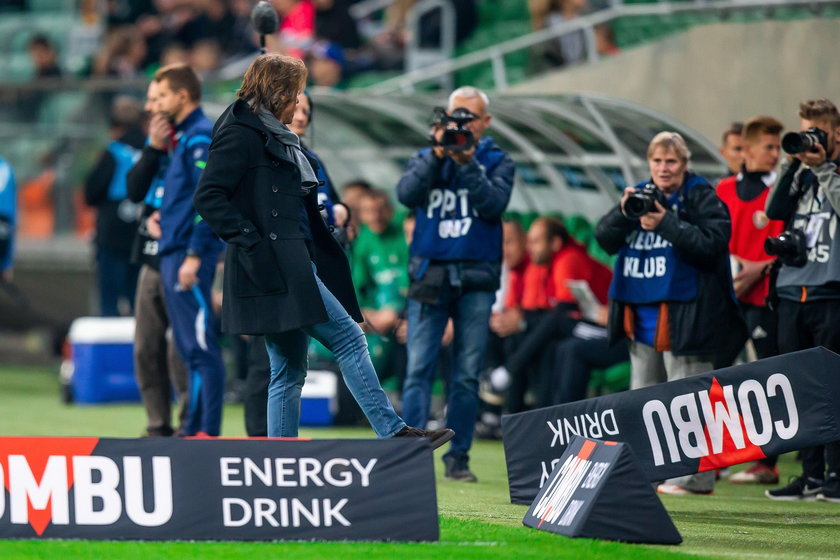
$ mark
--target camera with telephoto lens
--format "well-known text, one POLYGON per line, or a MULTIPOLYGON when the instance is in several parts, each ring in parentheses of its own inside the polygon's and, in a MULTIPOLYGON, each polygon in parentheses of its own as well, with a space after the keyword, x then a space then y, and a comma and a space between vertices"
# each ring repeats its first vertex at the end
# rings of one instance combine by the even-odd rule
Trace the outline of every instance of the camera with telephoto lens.
POLYGON ((778 257, 784 265, 794 267, 801 267, 805 265, 807 261, 807 252, 805 234, 799 230, 785 230, 776 237, 766 238, 764 248, 767 254, 778 257))
POLYGON ((458 151, 466 151, 473 147, 475 142, 472 132, 466 128, 466 125, 477 118, 475 114, 464 108, 455 108, 450 116, 443 107, 434 107, 431 125, 433 130, 429 137, 430 141, 433 146, 440 146, 447 150, 458 151), (443 127, 443 135, 440 141, 437 141, 434 135, 434 128, 443 127))
POLYGON ((659 202, 663 207, 667 207, 667 200, 664 194, 659 188, 649 182, 640 190, 630 195, 624 204, 624 213, 628 218, 637 219, 650 212, 656 211, 655 202, 659 202))
POLYGON ((781 141, 781 145, 784 151, 789 154, 796 154, 808 151, 811 152, 817 152, 817 146, 821 144, 825 151, 828 152, 828 136, 826 132, 817 127, 813 127, 801 132, 790 132, 784 135, 781 141))

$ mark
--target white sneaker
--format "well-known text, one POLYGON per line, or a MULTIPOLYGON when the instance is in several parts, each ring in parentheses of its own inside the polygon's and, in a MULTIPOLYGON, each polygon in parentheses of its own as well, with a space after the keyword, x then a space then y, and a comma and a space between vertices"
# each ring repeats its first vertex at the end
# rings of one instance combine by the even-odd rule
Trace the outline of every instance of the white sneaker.
POLYGON ((511 376, 508 370, 504 366, 500 366, 491 371, 489 378, 493 390, 500 392, 504 391, 509 387, 511 380, 511 376))

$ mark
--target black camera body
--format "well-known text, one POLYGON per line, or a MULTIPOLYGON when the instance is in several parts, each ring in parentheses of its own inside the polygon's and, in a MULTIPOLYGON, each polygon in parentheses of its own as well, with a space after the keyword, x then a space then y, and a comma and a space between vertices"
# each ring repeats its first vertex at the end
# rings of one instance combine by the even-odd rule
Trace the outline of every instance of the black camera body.
POLYGON ((828 150, 828 137, 825 131, 817 127, 813 127, 801 132, 789 132, 782 137, 781 144, 783 150, 789 154, 796 154, 808 151, 813 152, 818 152, 817 146, 821 144, 827 154, 828 150))
POLYGON ((435 129, 442 126, 444 130, 441 140, 438 142, 434 136, 434 130, 429 136, 432 146, 440 146, 447 150, 458 151, 466 151, 473 147, 475 140, 471 131, 466 128, 466 124, 476 119, 476 115, 464 108, 457 108, 453 110, 451 115, 446 112, 445 108, 441 107, 434 107, 431 125, 435 129))
POLYGON ((790 229, 784 231, 776 237, 766 238, 764 248, 767 254, 778 257, 784 265, 798 268, 804 266, 807 262, 807 251, 805 235, 801 230, 790 229))
POLYGON ((667 207, 667 198, 663 192, 652 183, 648 183, 640 190, 630 195, 624 204, 624 212, 627 217, 633 219, 637 219, 646 214, 656 210, 655 202, 659 202, 663 207, 667 207))

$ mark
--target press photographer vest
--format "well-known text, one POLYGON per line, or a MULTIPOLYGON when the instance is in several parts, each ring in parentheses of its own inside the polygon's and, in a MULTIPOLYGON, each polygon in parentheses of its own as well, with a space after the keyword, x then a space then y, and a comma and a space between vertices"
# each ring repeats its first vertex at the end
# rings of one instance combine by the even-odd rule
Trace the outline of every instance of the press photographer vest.
POLYGON ((776 283, 779 298, 797 301, 808 301, 818 299, 833 299, 840 298, 840 238, 837 234, 838 224, 838 216, 831 205, 822 188, 817 186, 816 176, 811 171, 803 171, 809 175, 801 179, 809 185, 800 200, 795 213, 789 224, 791 229, 796 229, 805 233, 808 262, 801 268, 782 266, 779 271, 776 283), (808 291, 808 288, 823 287, 832 283, 835 289, 808 291))
MULTIPOLYGON (((639 222, 635 229, 628 235, 625 245, 619 250, 610 291, 610 298, 621 302, 633 304, 647 304, 666 301, 690 301, 698 297, 697 269, 682 260, 672 244, 653 231, 644 231, 639 222)), ((694 186, 707 184, 705 180, 693 174, 688 174, 682 187, 675 193, 668 197, 669 210, 679 215, 685 213, 684 198, 694 186)), ((642 182, 634 188, 640 189, 648 182, 642 182)))
MULTIPOLYGON (((473 209, 469 199, 469 187, 462 183, 457 164, 448 157, 441 164, 427 196, 425 205, 415 212, 416 224, 411 247, 411 256, 440 261, 501 261, 502 219, 485 220, 473 209)), ((491 138, 482 138, 477 145, 474 159, 490 174, 506 155, 496 148, 491 138)), ((420 153, 428 153, 429 148, 420 153)))

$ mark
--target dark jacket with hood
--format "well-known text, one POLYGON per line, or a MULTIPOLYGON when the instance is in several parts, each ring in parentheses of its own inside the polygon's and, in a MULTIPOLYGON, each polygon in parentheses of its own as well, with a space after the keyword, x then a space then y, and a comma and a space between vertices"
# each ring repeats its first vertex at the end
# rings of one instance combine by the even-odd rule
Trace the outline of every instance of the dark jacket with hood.
MULTIPOLYGON (((669 209, 654 232, 671 243, 682 260, 697 270, 697 297, 688 301, 666 301, 671 351, 676 355, 716 356, 744 343, 746 338, 746 328, 733 293, 729 261, 728 245, 731 232, 731 223, 728 211, 711 186, 704 182, 689 190, 683 189, 679 193, 683 208, 677 213, 669 209)), ((599 221, 594 234, 598 242, 609 254, 615 254, 624 246, 629 235, 637 228, 638 220, 624 217, 619 204, 599 221)), ((632 323, 627 304, 612 299, 610 306, 608 332, 610 341, 615 342, 625 338, 632 323)), ((615 275, 622 273, 616 269, 615 275)))
MULTIPOLYGON (((328 321, 328 317, 310 263, 315 262, 321 280, 356 321, 362 320, 352 283, 348 261, 341 248, 331 235, 318 209, 317 188, 303 194, 299 167, 287 156, 286 151, 244 101, 238 99, 220 117, 214 129, 209 158, 194 198, 195 208, 216 234, 228 243, 225 264, 222 328, 225 332, 245 334, 274 334, 328 321), (305 208, 313 240, 309 244, 301 230, 301 199, 305 208)), ((309 157, 313 169, 317 174, 318 163, 309 157)))

